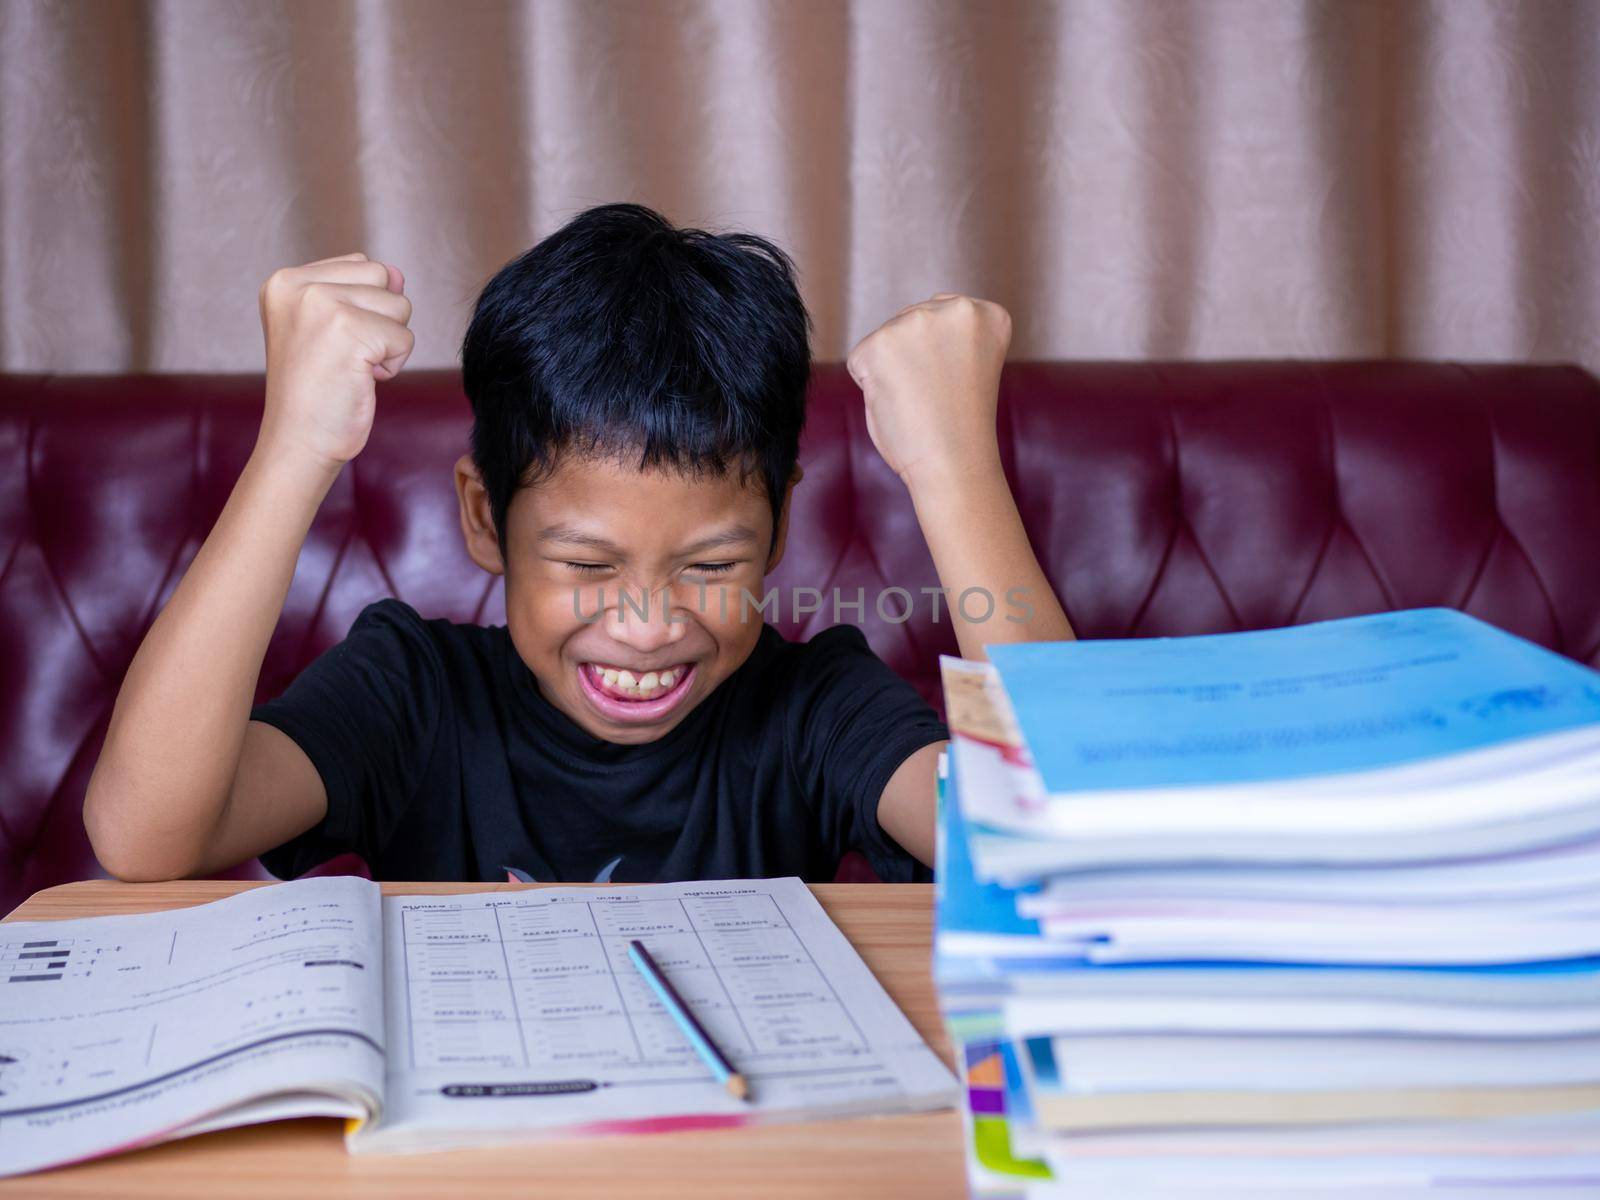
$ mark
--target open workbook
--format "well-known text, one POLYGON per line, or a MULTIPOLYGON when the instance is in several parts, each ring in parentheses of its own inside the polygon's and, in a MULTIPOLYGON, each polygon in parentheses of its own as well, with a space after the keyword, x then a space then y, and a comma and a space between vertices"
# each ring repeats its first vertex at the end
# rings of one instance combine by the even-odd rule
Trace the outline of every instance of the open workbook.
POLYGON ((568 1136, 922 1110, 952 1105, 958 1087, 801 881, 794 878, 383 898, 370 880, 333 876, 268 886, 195 908, 142 915, 0 924, 0 1176, 25 1172, 219 1128, 301 1116, 345 1116, 351 1151, 413 1151, 568 1136), (713 1037, 751 1082, 752 1101, 737 1101, 715 1081, 627 957, 628 940, 642 940, 713 1037))

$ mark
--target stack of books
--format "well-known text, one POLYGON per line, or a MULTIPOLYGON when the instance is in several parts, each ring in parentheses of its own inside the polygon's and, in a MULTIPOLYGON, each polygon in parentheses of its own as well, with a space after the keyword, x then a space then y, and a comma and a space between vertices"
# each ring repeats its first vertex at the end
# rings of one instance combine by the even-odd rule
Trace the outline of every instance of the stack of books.
POLYGON ((1451 609, 1422 609, 1231 635, 989 647, 990 663, 941 661, 951 744, 941 768, 936 972, 945 1019, 965 1069, 969 1177, 975 1196, 1311 1195, 1349 1189, 1367 1196, 1600 1196, 1600 673, 1451 609))

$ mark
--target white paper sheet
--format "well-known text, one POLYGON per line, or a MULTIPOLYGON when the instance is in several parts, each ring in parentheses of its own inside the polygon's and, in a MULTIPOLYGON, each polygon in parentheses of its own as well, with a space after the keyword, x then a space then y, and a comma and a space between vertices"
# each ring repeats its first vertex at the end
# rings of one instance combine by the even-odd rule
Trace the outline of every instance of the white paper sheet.
POLYGON ((917 1110, 948 1106, 959 1096, 956 1081, 897 1008, 799 879, 785 878, 600 889, 565 888, 453 897, 396 897, 385 900, 390 1069, 383 1120, 351 1138, 352 1150, 404 1150, 596 1132, 917 1110), (753 1104, 736 1100, 716 1082, 625 956, 630 937, 643 943, 752 1087, 753 1104))
POLYGON ((327 878, 251 890, 205 906, 152 914, 0 925, 0 1174, 12 1174, 176 1136, 192 1129, 253 1121, 252 1104, 276 1096, 293 1097, 299 1116, 315 1110, 336 1116, 375 1102, 383 1086, 382 974, 378 888, 365 879, 327 878), (331 1093, 321 1108, 306 1099, 310 1092, 331 1093))

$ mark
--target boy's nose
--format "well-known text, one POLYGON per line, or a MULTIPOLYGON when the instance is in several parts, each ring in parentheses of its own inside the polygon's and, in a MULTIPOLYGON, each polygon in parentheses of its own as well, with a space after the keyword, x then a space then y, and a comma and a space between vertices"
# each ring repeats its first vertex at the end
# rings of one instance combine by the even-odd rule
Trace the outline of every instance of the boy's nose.
POLYGON ((617 605, 610 610, 606 629, 612 639, 642 653, 650 653, 681 640, 688 627, 683 613, 672 613, 669 588, 661 588, 649 593, 641 589, 624 589, 617 605))

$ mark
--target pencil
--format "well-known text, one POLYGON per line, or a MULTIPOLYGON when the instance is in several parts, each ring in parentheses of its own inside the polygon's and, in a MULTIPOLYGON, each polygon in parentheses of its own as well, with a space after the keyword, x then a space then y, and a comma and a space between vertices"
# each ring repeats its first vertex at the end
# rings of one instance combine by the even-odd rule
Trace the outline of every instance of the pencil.
POLYGON ((748 1102, 751 1098, 748 1083, 710 1036, 639 940, 630 940, 628 949, 629 957, 642 974, 652 990, 715 1076, 735 1098, 748 1102))

